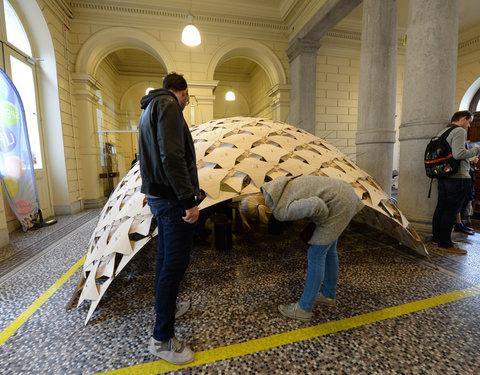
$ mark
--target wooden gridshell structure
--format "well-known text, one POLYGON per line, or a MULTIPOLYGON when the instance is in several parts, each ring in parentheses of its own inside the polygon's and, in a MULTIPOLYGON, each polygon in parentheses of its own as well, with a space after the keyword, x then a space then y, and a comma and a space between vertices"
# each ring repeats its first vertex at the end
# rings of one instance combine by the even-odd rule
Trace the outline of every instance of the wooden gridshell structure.
MULTIPOLYGON (((351 184, 359 198, 364 202, 365 206, 354 219, 365 223, 397 239, 404 245, 423 255, 429 255, 419 236, 392 200, 371 177, 357 166, 335 147, 305 131, 288 124, 261 118, 235 117, 211 121, 191 128, 191 132, 195 146, 200 187, 207 196, 199 205, 200 209, 225 201, 260 192, 261 184, 280 176, 312 175, 325 176, 343 180, 351 184)), ((157 235, 157 229, 145 197, 140 191, 141 179, 138 162, 125 176, 110 196, 99 217, 98 224, 91 237, 82 271, 74 297, 80 293, 78 306, 85 300, 92 301, 84 324, 89 321, 99 302, 113 280, 150 239, 157 235)))

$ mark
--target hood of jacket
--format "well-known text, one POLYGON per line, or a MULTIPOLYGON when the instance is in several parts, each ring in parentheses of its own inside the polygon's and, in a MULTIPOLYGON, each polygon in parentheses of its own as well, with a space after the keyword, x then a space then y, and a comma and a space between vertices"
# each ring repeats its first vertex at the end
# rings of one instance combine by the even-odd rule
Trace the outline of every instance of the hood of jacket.
POLYGON ((274 210, 279 199, 282 195, 285 188, 291 178, 284 176, 280 176, 269 182, 261 186, 261 191, 264 197, 266 206, 272 210, 274 210))
POLYGON ((146 109, 148 105, 152 100, 158 96, 163 95, 168 95, 174 97, 177 102, 178 102, 178 100, 176 96, 170 91, 166 89, 161 88, 159 89, 151 90, 147 95, 143 96, 140 102, 141 104, 141 109, 146 109))

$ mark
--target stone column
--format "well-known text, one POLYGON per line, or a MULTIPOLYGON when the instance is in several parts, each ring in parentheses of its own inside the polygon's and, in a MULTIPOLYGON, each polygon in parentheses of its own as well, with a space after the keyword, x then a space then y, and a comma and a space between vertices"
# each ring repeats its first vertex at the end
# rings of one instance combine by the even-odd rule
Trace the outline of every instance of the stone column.
POLYGON ((74 90, 73 95, 76 101, 79 130, 80 155, 82 168, 81 179, 83 187, 82 191, 83 195, 84 205, 87 208, 102 207, 107 199, 104 197, 103 186, 99 176, 102 172, 100 162, 102 145, 99 144, 99 135, 97 131, 97 117, 96 112, 98 99, 95 92, 100 89, 99 84, 94 77, 87 73, 77 73, 72 75, 74 90))
POLYGON ((271 89, 267 91, 267 95, 271 98, 272 116, 272 120, 283 122, 288 122, 289 120, 290 91, 292 85, 284 84, 275 84, 271 89))
POLYGON ((215 97, 213 93, 218 84, 219 80, 212 80, 198 81, 191 80, 187 81, 189 90, 190 100, 190 105, 184 111, 184 116, 187 122, 191 125, 198 125, 209 121, 213 119, 213 109, 215 97), (191 107, 192 103, 194 107, 194 112, 191 111, 191 107), (195 118, 191 118, 193 113, 195 114, 195 118))
POLYGON ((317 52, 321 44, 320 41, 316 41, 301 39, 295 39, 291 44, 287 51, 290 63, 290 80, 291 84, 290 103, 290 124, 303 129, 315 135, 315 130, 316 122, 315 117, 316 95, 316 68, 317 52))
POLYGON ((391 190, 393 155, 396 134, 395 127, 395 110, 397 67, 397 0, 363 0, 363 22, 360 67, 358 119, 356 142, 356 164, 376 179, 376 180, 389 195, 391 190))
POLYGON ((431 222, 437 199, 436 182, 432 191, 432 196, 429 200, 427 197, 430 180, 426 177, 423 162, 424 151, 428 141, 448 123, 454 111, 454 104, 458 40, 458 0, 410 0, 407 34, 407 43, 401 124, 399 133, 400 145, 399 186, 398 201, 399 207, 420 234, 426 236, 431 234, 431 222))

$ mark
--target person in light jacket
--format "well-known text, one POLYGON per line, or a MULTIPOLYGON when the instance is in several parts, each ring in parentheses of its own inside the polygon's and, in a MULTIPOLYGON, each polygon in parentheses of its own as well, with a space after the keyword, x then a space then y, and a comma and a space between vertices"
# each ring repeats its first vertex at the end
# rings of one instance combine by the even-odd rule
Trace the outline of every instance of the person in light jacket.
POLYGON ((243 200, 240 207, 241 214, 245 217, 252 217, 255 210, 258 216, 265 221, 270 211, 278 221, 289 221, 304 220, 313 222, 316 226, 309 240, 307 276, 303 293, 298 301, 287 305, 279 305, 278 310, 283 316, 304 321, 309 321, 313 315, 312 311, 315 303, 331 306, 335 305, 338 276, 338 266, 337 243, 338 238, 356 213, 364 206, 355 193, 351 185, 341 180, 322 176, 305 176, 291 177, 281 176, 265 184, 261 188, 264 202, 257 201, 258 197, 250 197, 243 200))

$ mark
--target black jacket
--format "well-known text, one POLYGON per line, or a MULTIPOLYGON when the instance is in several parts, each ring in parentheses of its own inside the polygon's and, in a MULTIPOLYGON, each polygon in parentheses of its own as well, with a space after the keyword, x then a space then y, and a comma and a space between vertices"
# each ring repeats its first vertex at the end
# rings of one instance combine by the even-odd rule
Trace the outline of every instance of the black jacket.
POLYGON ((186 210, 195 206, 195 200, 199 193, 199 187, 194 146, 192 136, 183 116, 181 108, 175 95, 166 89, 158 89, 151 91, 141 99, 141 106, 143 110, 139 122, 139 153, 140 169, 142 180, 141 193, 165 199, 179 199, 186 210))

